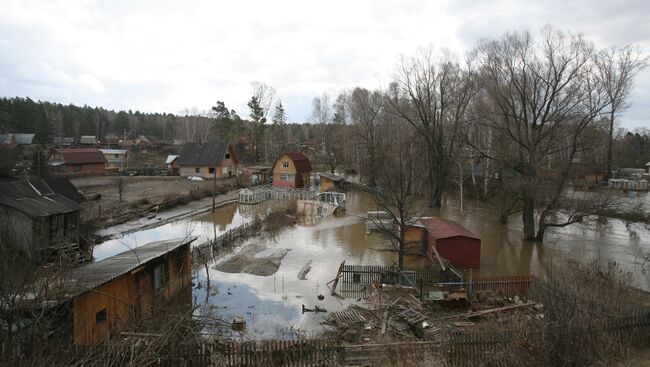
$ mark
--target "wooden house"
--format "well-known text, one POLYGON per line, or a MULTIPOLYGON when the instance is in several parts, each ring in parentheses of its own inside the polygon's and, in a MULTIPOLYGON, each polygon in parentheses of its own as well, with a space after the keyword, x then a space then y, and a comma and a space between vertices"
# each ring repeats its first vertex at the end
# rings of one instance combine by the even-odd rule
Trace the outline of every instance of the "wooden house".
POLYGON ((102 153, 106 159, 105 167, 107 171, 116 172, 121 172, 125 170, 127 166, 128 150, 122 149, 99 149, 102 153))
POLYGON ((53 254, 59 252, 64 248, 78 248, 81 204, 83 198, 66 178, 47 178, 28 181, 12 181, 0 183, 0 230, 3 237, 26 253, 34 256, 40 260, 45 260, 53 254))
POLYGON ((312 169, 309 159, 301 152, 285 153, 277 159, 273 166, 273 186, 297 188, 309 187, 311 185, 310 181, 310 177, 312 169))
POLYGON ((480 268, 481 244, 481 239, 476 235, 456 222, 436 217, 430 218, 422 218, 421 221, 426 228, 426 249, 427 255, 432 261, 436 261, 436 252, 441 257, 449 261, 454 267, 461 268, 480 268))
POLYGON ((345 178, 326 172, 320 172, 319 175, 319 190, 321 193, 323 192, 335 190, 342 190, 345 182, 345 178))
POLYGON ((74 146, 75 142, 75 141, 74 137, 54 137, 52 143, 55 148, 69 148, 74 146))
POLYGON ((93 148, 74 148, 70 149, 55 149, 48 163, 48 165, 52 173, 72 174, 93 173, 106 173, 106 159, 104 155, 99 149, 93 148))
POLYGON ((129 325, 151 314, 157 307, 169 301, 191 285, 191 244, 197 237, 189 238, 153 242, 124 252, 109 258, 68 271, 62 278, 67 297, 70 301, 74 345, 79 346, 96 345, 125 329, 129 325))
POLYGON ((176 162, 180 169, 180 175, 185 177, 192 176, 196 176, 206 178, 225 178, 235 176, 237 172, 238 159, 234 151, 229 143, 215 142, 201 144, 197 143, 188 143, 184 145, 180 154, 176 162))

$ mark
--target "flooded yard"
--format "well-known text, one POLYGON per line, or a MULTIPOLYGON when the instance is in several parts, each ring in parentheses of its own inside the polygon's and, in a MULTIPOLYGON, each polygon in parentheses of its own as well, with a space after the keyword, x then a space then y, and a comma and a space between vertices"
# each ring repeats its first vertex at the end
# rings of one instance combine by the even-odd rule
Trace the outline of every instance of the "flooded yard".
MULTIPOLYGON (((266 234, 251 238, 218 256, 208 266, 210 284, 208 288, 206 269, 203 265, 195 268, 193 295, 197 316, 231 322, 236 316, 243 316, 247 324, 245 332, 241 333, 208 324, 204 333, 230 335, 234 337, 277 338, 292 338, 297 333, 312 335, 322 331, 323 314, 302 313, 302 306, 313 309, 316 305, 330 312, 340 310, 355 302, 355 299, 340 299, 330 296, 326 283, 334 278, 341 262, 345 260, 347 264, 388 265, 396 263, 396 254, 384 250, 390 245, 378 234, 366 235, 363 217, 369 210, 378 210, 372 199, 367 193, 352 191, 347 193, 347 211, 343 216, 329 217, 312 224, 302 223, 284 230, 273 238, 266 234), (241 259, 253 247, 255 256, 264 256, 280 251, 285 256, 279 258, 276 272, 266 276, 237 272, 226 262, 241 259), (311 267, 304 280, 299 279, 298 275, 309 262, 311 267)), ((421 214, 439 216, 459 222, 482 238, 481 268, 472 270, 473 274, 494 275, 561 272, 563 267, 575 265, 575 261, 587 261, 594 258, 617 260, 626 269, 634 272, 639 286, 646 290, 650 289, 650 277, 642 273, 641 255, 650 253, 650 230, 642 223, 628 225, 619 220, 610 220, 605 224, 587 223, 549 230, 544 245, 522 241, 520 218, 514 217, 506 226, 498 222, 497 209, 485 203, 466 201, 464 213, 460 213, 455 196, 447 196, 442 209, 432 210, 421 214)), ((152 241, 193 235, 199 237, 197 244, 253 219, 257 215, 267 212, 277 202, 269 201, 255 206, 229 205, 218 209, 214 214, 210 212, 108 241, 95 248, 94 254, 97 260, 152 241)), ((427 261, 419 256, 407 256, 406 265, 410 267, 427 265, 427 261)))

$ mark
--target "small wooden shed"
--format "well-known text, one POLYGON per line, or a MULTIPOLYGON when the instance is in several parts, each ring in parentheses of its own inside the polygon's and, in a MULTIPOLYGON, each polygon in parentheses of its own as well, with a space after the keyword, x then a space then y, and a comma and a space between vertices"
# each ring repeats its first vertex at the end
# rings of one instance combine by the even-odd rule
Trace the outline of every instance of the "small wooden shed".
POLYGON ((150 314, 155 303, 169 300, 191 284, 191 250, 190 245, 197 237, 154 242, 124 252, 104 260, 71 270, 62 277, 71 302, 74 345, 78 346, 89 345, 97 345, 114 333, 119 333, 126 325, 150 314))
POLYGON ((322 172, 318 174, 320 183, 319 186, 319 190, 321 193, 324 192, 329 191, 333 189, 338 190, 342 190, 345 182, 345 178, 326 172, 322 172))
POLYGON ((436 261, 435 251, 443 258, 448 260, 454 267, 461 268, 480 268, 481 244, 481 238, 456 222, 436 217, 431 218, 422 218, 421 221, 426 227, 426 244, 427 254, 431 261, 436 261))

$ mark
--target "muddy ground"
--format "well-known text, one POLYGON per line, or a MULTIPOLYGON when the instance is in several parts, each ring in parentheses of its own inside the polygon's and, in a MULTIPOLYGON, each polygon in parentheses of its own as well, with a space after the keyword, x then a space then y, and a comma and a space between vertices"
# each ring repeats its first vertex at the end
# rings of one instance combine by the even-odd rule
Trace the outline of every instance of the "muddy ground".
MULTIPOLYGON (((88 197, 98 194, 102 197, 97 200, 91 200, 84 205, 83 220, 92 221, 98 226, 114 225, 140 216, 151 208, 182 196, 187 197, 191 201, 204 197, 206 192, 211 194, 213 184, 211 180, 199 181, 189 181, 186 177, 144 176, 95 176, 70 179, 76 188, 88 197), (120 203, 117 179, 122 179, 124 183, 122 194, 122 199, 120 203)), ((217 183, 217 194, 234 188, 236 184, 235 179, 219 179, 217 183)))

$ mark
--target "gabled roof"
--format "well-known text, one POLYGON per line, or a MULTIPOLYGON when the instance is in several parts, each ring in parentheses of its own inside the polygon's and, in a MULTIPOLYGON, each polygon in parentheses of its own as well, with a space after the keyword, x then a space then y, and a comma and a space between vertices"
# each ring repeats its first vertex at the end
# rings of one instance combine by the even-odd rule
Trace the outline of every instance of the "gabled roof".
POLYGON ((289 153, 285 153, 294 163, 297 173, 301 174, 310 173, 312 169, 309 159, 301 152, 291 152, 289 153))
POLYGON ((171 164, 180 156, 176 155, 168 155, 166 159, 165 164, 171 164))
POLYGON ((56 214, 70 213, 78 211, 83 208, 74 200, 80 197, 79 193, 72 186, 72 190, 68 185, 71 185, 68 180, 67 184, 62 181, 47 179, 39 179, 30 181, 13 181, 0 183, 0 204, 11 207, 23 213, 32 218, 44 217, 56 214))
POLYGON ((650 167, 650 161, 644 165, 647 167, 650 167))
POLYGON ((0 144, 13 144, 13 143, 21 145, 32 145, 35 137, 35 134, 14 133, 12 134, 4 134, 0 135, 0 144))
POLYGON ((194 241, 197 237, 184 238, 153 242, 121 253, 98 262, 85 265, 71 270, 66 273, 62 277, 65 285, 69 290, 69 296, 74 297, 81 294, 98 287, 124 274, 128 273, 142 265, 169 253, 184 245, 189 244, 194 241))
POLYGON ((210 143, 205 143, 201 144, 197 143, 188 143, 184 144, 177 162, 178 165, 195 166, 219 166, 221 163, 230 144, 221 142, 212 142, 210 143))
POLYGON ((35 134, 23 134, 19 133, 17 134, 12 134, 14 140, 16 144, 23 145, 30 145, 34 143, 35 134))
POLYGON ((74 144, 75 140, 74 137, 54 137, 53 139, 53 143, 56 144, 74 144))
POLYGON ((106 159, 102 152, 98 149, 94 148, 75 148, 71 149, 55 149, 56 153, 61 155, 62 159, 64 160, 65 164, 82 164, 101 163, 105 163, 106 159))
POLYGON ((456 222, 436 217, 419 219, 425 226, 429 235, 435 239, 439 239, 460 236, 472 238, 481 240, 478 236, 456 222))
POLYGON ((81 145, 82 144, 96 144, 97 142, 97 138, 94 136, 81 136, 79 141, 81 145))
POLYGON ((0 144, 15 144, 15 142, 12 134, 0 134, 0 144))
POLYGON ((127 154, 128 150, 124 149, 105 149, 101 148, 103 149, 98 149, 104 154, 115 154, 122 155, 127 154))

